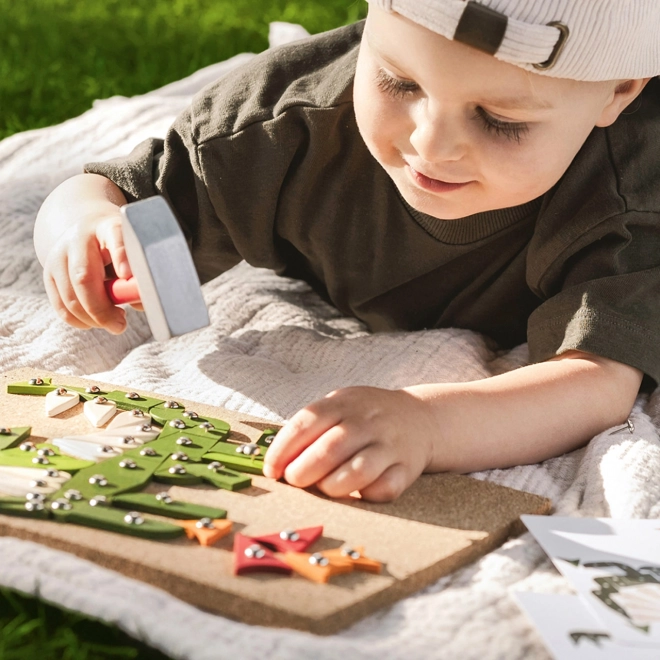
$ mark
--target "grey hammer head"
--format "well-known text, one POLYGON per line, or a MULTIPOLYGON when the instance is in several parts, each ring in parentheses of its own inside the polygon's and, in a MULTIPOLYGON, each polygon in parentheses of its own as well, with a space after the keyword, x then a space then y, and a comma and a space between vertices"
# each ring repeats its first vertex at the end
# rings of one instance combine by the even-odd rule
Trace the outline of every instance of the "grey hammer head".
POLYGON ((131 269, 137 281, 141 300, 150 328, 155 339, 161 341, 196 330, 209 325, 208 311, 202 295, 200 282, 186 240, 175 216, 166 200, 160 195, 125 205, 121 208, 122 218, 122 228, 127 256, 131 269))

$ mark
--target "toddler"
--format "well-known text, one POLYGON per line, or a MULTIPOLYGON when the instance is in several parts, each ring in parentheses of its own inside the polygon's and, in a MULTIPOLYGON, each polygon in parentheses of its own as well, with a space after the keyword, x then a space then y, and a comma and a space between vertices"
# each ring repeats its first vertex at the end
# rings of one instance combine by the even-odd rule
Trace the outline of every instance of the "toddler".
POLYGON ((356 316, 375 332, 458 326, 485 334, 505 349, 528 341, 531 364, 508 373, 468 383, 423 384, 396 390, 354 386, 336 391, 298 411, 284 426, 266 455, 265 474, 300 487, 315 485, 332 498, 356 492, 373 501, 393 500, 423 472, 468 472, 537 462, 579 448, 596 434, 626 420, 644 377, 651 383, 660 380, 660 83, 660 3, 652 0, 371 0, 366 21, 266 52, 200 92, 163 139, 141 142, 127 158, 86 165, 85 172, 63 183, 47 198, 36 220, 35 244, 50 301, 63 319, 78 328, 101 327, 117 334, 125 329, 125 312, 109 302, 102 284, 110 267, 120 277, 131 276, 122 242, 119 206, 160 193, 170 202, 187 237, 201 280, 208 281, 241 261, 304 280, 345 314, 356 316))

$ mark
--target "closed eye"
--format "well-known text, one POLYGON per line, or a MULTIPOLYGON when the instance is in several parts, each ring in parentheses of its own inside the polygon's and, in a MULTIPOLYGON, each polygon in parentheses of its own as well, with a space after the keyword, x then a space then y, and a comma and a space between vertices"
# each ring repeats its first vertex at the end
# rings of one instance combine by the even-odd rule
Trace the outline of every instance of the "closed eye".
POLYGON ((420 89, 418 84, 411 80, 401 79, 395 77, 386 72, 384 69, 380 68, 376 76, 376 83, 379 89, 394 98, 402 98, 410 95, 416 92, 420 89))
POLYGON ((494 134, 497 137, 502 136, 519 144, 524 136, 529 132, 529 125, 525 122, 509 122, 498 119, 494 117, 481 107, 476 107, 474 118, 479 120, 486 132, 494 134))

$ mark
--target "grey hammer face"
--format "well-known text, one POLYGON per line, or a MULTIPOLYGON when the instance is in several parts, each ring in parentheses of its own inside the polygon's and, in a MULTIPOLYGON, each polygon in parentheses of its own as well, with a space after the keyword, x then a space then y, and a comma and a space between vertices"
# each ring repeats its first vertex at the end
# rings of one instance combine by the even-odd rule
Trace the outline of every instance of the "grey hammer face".
POLYGON ((154 338, 161 341, 196 330, 209 325, 208 311, 202 296, 200 282, 184 235, 167 201, 160 195, 125 205, 121 208, 123 236, 128 260, 134 276, 137 281, 141 300, 154 338))

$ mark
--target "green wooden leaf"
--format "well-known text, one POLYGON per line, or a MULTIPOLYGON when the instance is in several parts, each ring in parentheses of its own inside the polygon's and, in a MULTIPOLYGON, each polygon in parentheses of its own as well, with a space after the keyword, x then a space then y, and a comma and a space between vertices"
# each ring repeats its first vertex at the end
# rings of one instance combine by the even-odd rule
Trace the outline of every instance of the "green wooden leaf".
POLYGON ((197 463, 187 466, 188 472, 200 478, 204 481, 213 485, 218 488, 234 491, 250 487, 252 482, 250 477, 235 471, 229 469, 223 464, 223 468, 215 470, 209 469, 209 464, 203 463, 197 463))
POLYGON ((256 444, 262 448, 262 453, 265 454, 265 453, 272 443, 278 431, 274 429, 265 429, 256 444))
POLYGON ((133 536, 157 540, 165 540, 179 537, 186 533, 183 527, 162 521, 143 518, 141 524, 131 524, 125 521, 126 513, 122 510, 104 506, 91 506, 85 501, 68 502, 71 506, 70 510, 60 509, 50 511, 56 521, 80 525, 133 536))
POLYGON ((81 387, 64 385, 64 387, 68 390, 74 391, 79 393, 82 401, 86 401, 91 400, 98 396, 103 396, 107 398, 108 392, 100 389, 100 387, 98 392, 87 392, 85 387, 81 387))
POLYGON ((218 461, 230 469, 259 475, 263 474, 263 456, 248 456, 235 452, 238 445, 227 443, 217 443, 211 451, 203 456, 203 461, 218 461))
POLYGON ((119 409, 124 410, 128 410, 139 409, 146 413, 153 407, 163 403, 163 399, 152 398, 139 395, 137 398, 128 398, 127 396, 128 392, 118 390, 114 390, 105 395, 108 400, 114 401, 119 409))
POLYGON ((171 501, 167 503, 154 495, 146 493, 133 493, 116 496, 111 501, 111 506, 159 515, 173 518, 190 520, 206 517, 214 519, 226 518, 227 510, 181 501, 171 501))
POLYGON ((167 408, 164 403, 149 409, 149 412, 156 422, 164 426, 168 426, 170 421, 178 420, 184 423, 187 429, 194 429, 201 433, 205 433, 209 435, 214 435, 217 439, 226 437, 230 430, 230 425, 225 421, 214 418, 202 416, 190 417, 185 415, 186 412, 191 413, 182 407, 176 408, 167 408), (211 424, 214 428, 208 431, 200 428, 200 424, 211 424))
POLYGON ((7 432, 2 432, 0 428, 0 451, 14 447, 18 445, 29 437, 31 433, 31 427, 15 427, 4 429, 7 432))
POLYGON ((2 496, 4 497, 0 497, 0 514, 29 518, 48 519, 50 516, 49 512, 47 508, 40 510, 30 511, 25 508, 26 500, 23 498, 11 498, 2 496))
POLYGON ((174 461, 170 464, 164 465, 155 472, 153 476, 154 481, 166 484, 183 486, 194 485, 203 483, 203 480, 199 477, 188 472, 188 466, 181 463, 186 471, 182 474, 174 474, 168 471, 175 465, 174 461))
POLYGON ((7 392, 11 394, 20 394, 41 395, 45 396, 49 392, 55 390, 57 386, 51 384, 52 378, 42 378, 43 384, 39 385, 30 384, 30 381, 25 381, 7 384, 7 392))
POLYGON ((53 445, 46 443, 37 445, 37 447, 50 449, 54 452, 53 456, 44 457, 48 463, 37 463, 33 462, 38 456, 37 451, 24 451, 17 447, 0 451, 0 465, 7 466, 49 469, 55 469, 70 472, 75 472, 86 468, 95 465, 95 463, 61 455, 58 448, 53 445))

